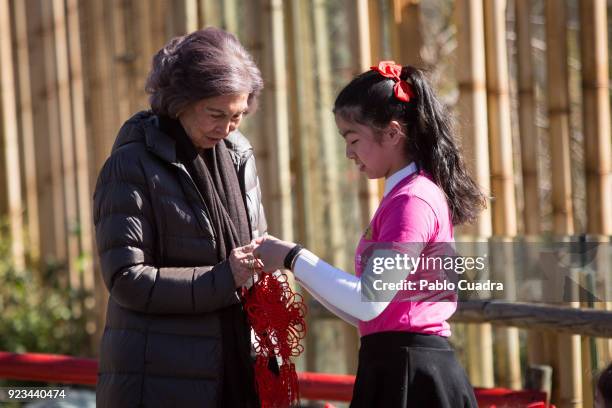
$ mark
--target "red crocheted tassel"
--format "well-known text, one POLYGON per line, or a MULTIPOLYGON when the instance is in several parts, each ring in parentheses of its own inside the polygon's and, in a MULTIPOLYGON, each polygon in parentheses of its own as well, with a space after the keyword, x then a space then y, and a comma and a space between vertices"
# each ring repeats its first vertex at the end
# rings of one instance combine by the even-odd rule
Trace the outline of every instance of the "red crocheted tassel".
POLYGON ((286 275, 274 276, 268 273, 261 273, 259 279, 245 295, 245 308, 258 343, 255 348, 257 356, 255 367, 255 377, 262 408, 286 408, 296 405, 299 401, 299 389, 296 370, 290 358, 300 355, 304 349, 300 342, 306 336, 306 328, 305 321, 306 307, 301 296, 293 292, 288 283, 286 275), (268 360, 272 357, 281 359, 279 376, 268 369, 268 360))

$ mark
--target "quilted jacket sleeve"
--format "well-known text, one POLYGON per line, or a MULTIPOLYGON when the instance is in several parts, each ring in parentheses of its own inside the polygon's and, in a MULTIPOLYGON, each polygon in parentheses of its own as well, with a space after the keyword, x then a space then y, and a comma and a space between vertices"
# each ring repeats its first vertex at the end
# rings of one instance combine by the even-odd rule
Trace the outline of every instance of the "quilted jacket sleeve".
POLYGON ((262 194, 254 156, 253 154, 245 164, 246 180, 245 180, 247 196, 247 200, 249 201, 249 214, 253 231, 253 238, 261 237, 267 233, 267 222, 264 211, 264 207, 262 203, 262 194))
POLYGON ((232 274, 227 260, 216 265, 189 267, 159 267, 155 265, 158 238, 156 228, 154 209, 152 207, 141 157, 147 154, 142 152, 142 146, 133 148, 128 145, 115 151, 104 165, 99 175, 94 196, 94 220, 97 244, 103 278, 112 299, 122 307, 144 313, 168 314, 205 313, 221 308, 238 301, 232 274))

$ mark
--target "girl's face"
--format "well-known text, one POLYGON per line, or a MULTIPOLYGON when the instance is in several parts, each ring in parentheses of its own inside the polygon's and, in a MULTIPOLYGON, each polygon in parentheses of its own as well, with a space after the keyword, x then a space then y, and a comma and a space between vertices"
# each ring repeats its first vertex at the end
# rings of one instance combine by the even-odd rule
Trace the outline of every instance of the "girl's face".
POLYGON ((248 93, 233 95, 225 95, 203 99, 191 105, 181 113, 178 117, 183 127, 195 146, 200 149, 204 149, 211 148, 239 127, 242 119, 248 108, 248 93))
POLYGON ((335 119, 339 131, 345 140, 346 148, 346 155, 348 159, 353 160, 358 167, 359 171, 364 173, 369 179, 386 178, 407 165, 408 161, 405 155, 403 147, 404 136, 399 133, 399 126, 395 129, 391 128, 384 131, 380 135, 376 135, 374 130, 371 127, 347 120, 340 115, 336 114, 335 119))

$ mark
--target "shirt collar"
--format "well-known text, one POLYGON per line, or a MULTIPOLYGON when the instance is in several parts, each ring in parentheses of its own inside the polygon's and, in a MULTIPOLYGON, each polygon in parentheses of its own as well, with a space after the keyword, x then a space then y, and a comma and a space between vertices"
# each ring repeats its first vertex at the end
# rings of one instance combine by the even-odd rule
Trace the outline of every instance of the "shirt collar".
POLYGON ((386 196, 400 181, 416 172, 418 170, 417 166, 415 162, 411 162, 411 163, 393 174, 385 180, 385 186, 383 196, 386 196))

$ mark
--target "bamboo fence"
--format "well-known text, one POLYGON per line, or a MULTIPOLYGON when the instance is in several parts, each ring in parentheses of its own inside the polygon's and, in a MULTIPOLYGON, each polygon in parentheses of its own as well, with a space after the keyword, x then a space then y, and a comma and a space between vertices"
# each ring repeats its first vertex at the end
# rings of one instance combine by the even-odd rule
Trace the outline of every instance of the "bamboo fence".
MULTIPOLYGON (((104 325, 107 292, 98 271, 91 215, 91 197, 97 174, 108 155, 121 122, 148 105, 143 85, 154 53, 170 38, 211 24, 234 32, 251 52, 262 70, 265 86, 257 112, 242 127, 255 149, 270 233, 301 242, 332 263, 352 271, 352 250, 379 202, 382 182, 364 180, 345 160, 343 141, 337 134, 331 109, 334 97, 342 85, 383 58, 427 68, 435 76, 440 62, 432 59, 431 44, 439 40, 452 52, 455 78, 442 78, 447 90, 444 99, 457 116, 457 134, 472 176, 492 200, 474 225, 457 228, 457 242, 539 241, 546 233, 569 241, 584 233, 587 240, 608 243, 612 234, 612 154, 610 125, 608 21, 606 0, 582 0, 578 9, 579 42, 581 89, 571 89, 568 70, 568 7, 560 0, 455 0, 450 40, 432 38, 431 14, 443 3, 408 0, 148 0, 0 0, 0 213, 7 221, 6 233, 10 236, 12 261, 17 270, 27 266, 41 272, 56 266, 55 278, 65 286, 89 292, 85 301, 70 305, 76 313, 86 313, 94 354, 104 325), (584 160, 575 160, 571 150, 571 99, 579 102, 584 160), (582 215, 571 178, 582 173, 586 187, 585 211, 582 215), (543 42, 535 38, 538 20, 546 27, 543 42), (543 157, 550 158, 550 171, 541 172, 543 157), (536 60, 537 52, 545 57, 543 70, 536 60), (584 229, 576 220, 586 219, 584 229)), ((574 302, 564 307, 526 305, 516 314, 501 304, 513 299, 495 299, 479 308, 459 311, 452 325, 463 335, 466 368, 474 385, 520 387, 525 367, 520 365, 519 330, 526 330, 528 364, 543 363, 553 366, 553 401, 560 407, 590 406, 593 374, 612 358, 612 340, 594 337, 610 335, 610 327, 600 324, 612 302, 574 302)), ((355 372, 359 338, 355 329, 312 312, 304 366, 310 370, 355 372)), ((493 277, 513 281, 512 262, 492 270, 493 277)), ((611 266, 602 261, 597 264, 604 276, 611 266)), ((607 296, 607 281, 594 288, 607 296)))

